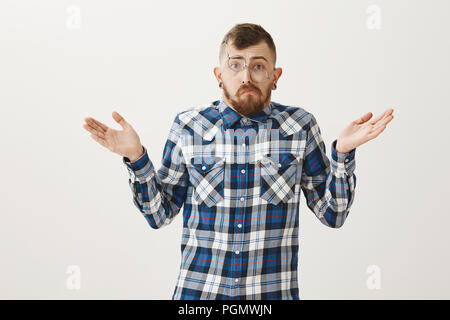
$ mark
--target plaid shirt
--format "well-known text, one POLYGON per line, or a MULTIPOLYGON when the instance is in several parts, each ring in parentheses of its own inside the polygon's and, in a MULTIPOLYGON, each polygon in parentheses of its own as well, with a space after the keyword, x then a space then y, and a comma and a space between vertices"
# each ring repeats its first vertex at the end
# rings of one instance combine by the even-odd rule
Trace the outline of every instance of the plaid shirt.
POLYGON ((302 189, 309 208, 324 225, 333 228, 342 227, 353 202, 356 184, 355 167, 355 149, 347 153, 337 153, 335 139, 331 146, 331 162, 326 155, 326 151, 319 127, 314 116, 300 107, 286 106, 272 101, 255 117, 242 117, 221 99, 177 114, 172 125, 163 153, 161 168, 156 172, 144 146, 143 155, 131 164, 126 156, 122 159, 129 173, 129 185, 132 191, 134 205, 138 208, 152 228, 157 229, 170 224, 184 204, 180 271, 172 299, 299 299, 297 272, 298 260, 298 229, 300 194, 302 189))

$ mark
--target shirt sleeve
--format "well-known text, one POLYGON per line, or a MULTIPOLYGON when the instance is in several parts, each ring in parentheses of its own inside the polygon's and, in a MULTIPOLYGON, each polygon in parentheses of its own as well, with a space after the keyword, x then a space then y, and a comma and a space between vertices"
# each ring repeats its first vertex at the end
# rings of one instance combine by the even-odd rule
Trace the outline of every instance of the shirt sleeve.
POLYGON ((333 141, 331 147, 331 163, 326 154, 326 149, 322 138, 320 129, 314 116, 310 114, 311 118, 307 137, 301 182, 301 186, 308 206, 324 225, 333 228, 338 228, 343 225, 347 217, 355 196, 356 176, 354 173, 355 165, 355 148, 347 153, 340 153, 336 151, 336 146, 337 140, 333 141))
POLYGON ((179 212, 186 198, 186 194, 188 183, 188 175, 185 163, 182 155, 182 151, 180 143, 180 125, 179 114, 177 114, 170 130, 169 135, 164 147, 161 167, 157 172, 153 164, 150 160, 145 145, 143 155, 132 163, 127 157, 123 157, 123 163, 125 164, 129 174, 128 182, 132 192, 134 204, 144 216, 151 227, 157 229, 170 224, 179 212))

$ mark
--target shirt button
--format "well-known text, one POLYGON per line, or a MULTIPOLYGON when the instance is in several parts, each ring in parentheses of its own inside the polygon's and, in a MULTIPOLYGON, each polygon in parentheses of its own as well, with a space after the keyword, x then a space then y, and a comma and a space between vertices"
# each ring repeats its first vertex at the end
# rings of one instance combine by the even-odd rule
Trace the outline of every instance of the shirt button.
POLYGON ((241 145, 244 147, 247 145, 244 143, 241 145))
POLYGON ((242 226, 242 224, 238 224, 238 228, 241 228, 242 226))
POLYGON ((345 162, 348 163, 349 161, 349 159, 345 159, 345 162))
POLYGON ((282 166, 281 163, 278 163, 278 167, 281 167, 282 166))
POLYGON ((237 277, 235 280, 236 284, 239 280, 237 277))
POLYGON ((203 165, 202 170, 206 170, 206 166, 204 166, 203 165))
POLYGON ((240 253, 238 249, 236 252, 235 250, 236 255, 238 255, 240 253))
POLYGON ((244 173, 245 173, 245 169, 242 169, 241 172, 244 173))
POLYGON ((244 197, 242 197, 239 199, 243 202, 244 201, 244 197))

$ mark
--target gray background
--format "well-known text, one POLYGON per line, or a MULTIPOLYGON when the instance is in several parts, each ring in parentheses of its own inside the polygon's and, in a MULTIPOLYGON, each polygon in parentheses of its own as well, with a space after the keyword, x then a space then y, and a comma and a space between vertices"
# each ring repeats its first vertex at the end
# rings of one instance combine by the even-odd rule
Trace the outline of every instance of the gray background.
POLYGON ((180 264, 182 213, 168 226, 159 230, 151 229, 133 203, 126 170, 119 156, 97 144, 82 127, 84 117, 93 117, 119 130, 110 113, 116 109, 136 129, 155 166, 159 169, 164 144, 176 112, 220 98, 221 94, 212 70, 218 63, 219 44, 226 32, 236 23, 249 22, 261 24, 273 37, 277 47, 278 65, 284 70, 271 99, 282 104, 301 106, 316 116, 330 157, 331 143, 348 123, 370 111, 376 116, 388 108, 394 108, 394 119, 380 136, 356 149, 356 199, 343 228, 333 229, 323 226, 307 207, 303 196, 300 208, 300 236, 299 282, 301 299, 450 299, 449 251, 448 164, 449 151, 450 1, 440 1, 225 1, 27 1, 1 0, 0 7, 0 87, 1 146, 0 299, 170 299, 175 286, 180 264), (70 290, 68 268, 77 265, 81 272, 81 287, 70 290), (369 289, 370 265, 379 268, 380 289, 369 289), (379 7, 380 29, 372 29, 368 23, 373 17, 370 5, 379 7), (71 5, 81 12, 77 21, 71 5))

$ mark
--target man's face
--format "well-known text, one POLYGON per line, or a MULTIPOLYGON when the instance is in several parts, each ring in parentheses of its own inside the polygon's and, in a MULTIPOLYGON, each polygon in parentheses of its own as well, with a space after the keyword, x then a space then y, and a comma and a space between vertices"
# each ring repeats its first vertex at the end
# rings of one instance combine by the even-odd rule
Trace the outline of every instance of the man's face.
MULTIPOLYGON (((274 59, 273 54, 266 43, 263 41, 258 44, 239 51, 232 45, 228 45, 225 51, 225 55, 222 60, 220 68, 214 68, 214 72, 218 80, 222 82, 223 98, 226 103, 242 115, 247 116, 254 116, 267 106, 271 98, 271 92, 273 85, 277 80, 281 74, 281 68, 274 69, 274 59), (251 67, 259 64, 264 66, 268 73, 268 79, 266 75, 262 81, 256 82, 252 79, 250 71, 251 67), (228 56, 237 58, 250 67, 238 72, 233 71, 228 65, 229 61, 228 56)), ((256 67, 261 69, 261 66, 256 67)))

